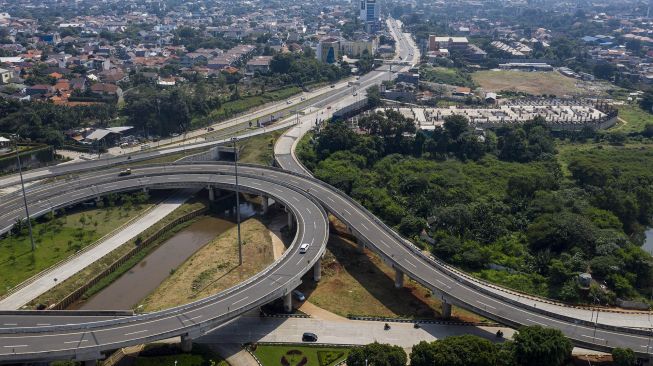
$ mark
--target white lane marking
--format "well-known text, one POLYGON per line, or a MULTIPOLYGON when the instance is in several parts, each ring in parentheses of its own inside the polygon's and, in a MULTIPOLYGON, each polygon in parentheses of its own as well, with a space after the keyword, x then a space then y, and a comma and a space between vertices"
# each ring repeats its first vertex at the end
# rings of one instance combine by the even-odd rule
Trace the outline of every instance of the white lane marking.
POLYGON ((436 279, 437 282, 446 287, 449 289, 452 287, 448 285, 441 281, 442 280, 436 279))
POLYGON ((2 325, 7 326, 16 326, 19 324, 15 323, 5 323, 2 325))
POLYGON ((365 227, 365 230, 369 231, 369 229, 365 224, 361 223, 361 227, 362 225, 364 229, 365 227))
POLYGON ((292 197, 296 202, 300 202, 300 201, 296 196, 292 196, 292 197))
POLYGON ((582 335, 580 336, 584 337, 597 340, 601 341, 605 341, 605 339, 594 337, 586 335, 582 335))
POLYGON ((248 296, 245 297, 232 303, 232 305, 235 305, 240 302, 247 300, 250 297, 248 296))
POLYGON ((416 265, 407 259, 404 259, 405 261, 406 262, 412 266, 416 268, 416 265))
POLYGON ((40 326, 49 326, 52 324, 48 323, 38 323, 35 325, 40 326))
POLYGON ((346 208, 342 209, 349 215, 351 216, 352 215, 351 212, 349 212, 346 208))
POLYGON ((302 261, 302 258, 300 258, 296 264, 297 267, 302 261))
POLYGON ((335 201, 329 196, 327 196, 327 199, 333 203, 335 203, 335 201))
POLYGON ((149 330, 139 330, 141 331, 136 331, 123 334, 125 335, 131 335, 141 333, 147 332, 149 330))
POLYGON ((78 341, 68 341, 62 342, 65 344, 70 344, 83 342, 87 342, 89 340, 82 340, 78 341))
POLYGON ((312 213, 310 209, 310 208, 307 207, 307 211, 309 214, 313 214, 312 213))
POLYGON ((492 306, 487 304, 480 301, 477 301, 477 303, 478 303, 485 306, 485 307, 493 309, 497 309, 496 308, 492 306))
POLYGON ((24 347, 28 347, 28 345, 12 345, 10 346, 4 346, 4 348, 11 348, 24 347))
POLYGON ((541 325, 545 327, 548 327, 548 325, 534 320, 530 319, 527 318, 526 320, 531 322, 534 323, 541 325))
POLYGON ((186 319, 188 321, 189 321, 203 317, 201 316, 203 315, 200 315, 196 316, 186 319))

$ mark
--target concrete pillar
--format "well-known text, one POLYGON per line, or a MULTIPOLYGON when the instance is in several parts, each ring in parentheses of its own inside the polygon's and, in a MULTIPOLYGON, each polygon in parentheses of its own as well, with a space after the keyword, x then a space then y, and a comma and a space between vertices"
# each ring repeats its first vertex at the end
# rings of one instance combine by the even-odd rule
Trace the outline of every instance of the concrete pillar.
POLYGON ((442 303, 442 311, 441 316, 446 319, 447 319, 451 318, 452 312, 452 306, 451 304, 444 301, 442 303))
POLYGON ((313 271, 313 278, 315 282, 319 282, 321 279, 321 259, 317 259, 319 260, 314 264, 313 271))
POLYGON ((85 360, 83 363, 84 366, 96 366, 97 364, 97 360, 95 359, 91 360, 85 360))
POLYGON ((360 253, 364 253, 365 247, 365 243, 362 239, 358 238, 357 239, 358 249, 360 253))
POLYGON ((192 348, 192 339, 190 336, 186 335, 182 335, 181 337, 181 341, 180 345, 182 352, 186 353, 191 352, 192 348))
POLYGON ((397 268, 395 270, 395 288, 400 289, 398 288, 403 288, 404 284, 404 272, 397 268))
POLYGON ((148 188, 147 187, 143 187, 142 190, 143 193, 148 193, 148 188))
POLYGON ((284 311, 287 313, 291 313, 292 311, 292 293, 290 292, 283 297, 283 301, 284 311))
POLYGON ((262 203, 262 213, 263 215, 267 214, 269 207, 269 199, 267 196, 263 195, 261 195, 262 203))
POLYGON ((209 196, 209 200, 212 201, 216 200, 215 199, 215 191, 214 187, 209 185, 210 186, 207 186, 209 196))
POLYGON ((292 212, 290 211, 289 210, 287 214, 288 220, 288 226, 290 230, 293 230, 294 226, 294 216, 292 212))

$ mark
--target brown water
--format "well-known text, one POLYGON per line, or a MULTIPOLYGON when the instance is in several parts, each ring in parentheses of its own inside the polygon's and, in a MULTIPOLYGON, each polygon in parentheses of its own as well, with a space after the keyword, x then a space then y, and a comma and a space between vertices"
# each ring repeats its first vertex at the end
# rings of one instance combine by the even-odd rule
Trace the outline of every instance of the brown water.
POLYGON ((201 219, 179 232, 162 244, 135 266, 107 287, 79 307, 83 310, 123 310, 130 309, 142 299, 154 290, 170 275, 171 271, 179 266, 198 250, 219 235, 235 225, 232 221, 210 217, 206 217, 201 219))

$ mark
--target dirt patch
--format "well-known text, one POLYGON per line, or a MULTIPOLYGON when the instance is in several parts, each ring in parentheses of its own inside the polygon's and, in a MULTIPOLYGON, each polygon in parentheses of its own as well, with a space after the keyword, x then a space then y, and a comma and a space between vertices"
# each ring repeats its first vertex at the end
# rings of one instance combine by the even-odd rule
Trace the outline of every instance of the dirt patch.
POLYGON ((564 76, 556 72, 533 72, 511 71, 481 71, 472 74, 472 79, 486 91, 499 92, 505 91, 526 93, 534 95, 542 95, 542 94, 559 96, 568 95, 581 95, 585 91, 578 87, 575 80, 564 76))
MULTIPOLYGON (((344 225, 332 218, 331 232, 326 254, 322 262, 323 275, 321 281, 317 284, 310 278, 305 278, 300 290, 306 294, 308 300, 317 306, 341 316, 353 315, 429 319, 440 318, 441 302, 433 297, 430 291, 413 281, 406 279, 404 289, 394 289, 394 270, 379 257, 366 249, 364 253, 360 253, 355 242, 345 238, 344 225)), ((467 321, 480 321, 478 316, 455 308, 454 315, 457 319, 467 321)), ((312 277, 312 271, 307 275, 312 277)))
POLYGON ((144 311, 154 311, 184 304, 212 295, 235 285, 249 278, 269 265, 274 259, 271 236, 265 225, 257 218, 251 218, 241 223, 241 232, 243 247, 243 266, 238 266, 237 227, 231 228, 198 251, 176 270, 152 293, 142 303, 144 311))

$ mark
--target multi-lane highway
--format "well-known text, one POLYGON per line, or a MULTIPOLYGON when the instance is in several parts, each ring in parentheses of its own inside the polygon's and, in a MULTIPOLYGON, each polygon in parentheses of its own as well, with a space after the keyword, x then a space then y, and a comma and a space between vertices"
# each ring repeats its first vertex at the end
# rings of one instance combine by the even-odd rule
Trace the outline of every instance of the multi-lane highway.
MULTIPOLYGON (((346 223, 362 244, 378 253, 398 271, 398 280, 406 275, 432 290, 447 303, 456 305, 511 326, 538 325, 560 329, 579 346, 600 350, 608 350, 613 347, 629 347, 641 355, 650 353, 650 313, 601 313, 601 320, 593 309, 574 308, 519 294, 478 281, 424 254, 348 196, 309 176, 293 155, 294 144, 309 129, 316 117, 309 114, 301 119, 301 123, 288 131, 275 148, 278 163, 289 171, 253 166, 242 166, 239 170, 243 190, 273 197, 293 212, 297 225, 297 233, 293 245, 280 260, 245 283, 209 298, 181 307, 160 312, 129 317, 93 318, 78 314, 69 316, 19 313, 0 314, 0 362, 73 358, 81 360, 98 359, 101 351, 182 335, 185 341, 199 335, 247 310, 283 296, 286 300, 290 291, 298 285, 300 276, 313 268, 319 269, 319 258, 325 247, 328 230, 325 209, 346 223), (298 246, 304 242, 312 243, 308 254, 298 254, 298 246)), ((37 215, 58 207, 88 200, 108 193, 145 188, 153 189, 198 186, 210 186, 231 189, 234 183, 233 166, 225 163, 202 163, 198 164, 156 165, 134 168, 132 176, 120 177, 117 170, 86 172, 89 167, 71 169, 78 174, 74 182, 57 182, 43 183, 28 189, 31 211, 37 215)), ((9 195, 0 202, 0 230, 9 228, 22 213, 19 195, 9 195)), ((361 79, 363 83, 374 83, 388 73, 379 70, 361 79)), ((413 46, 406 35, 399 37, 400 48, 413 46)), ((402 59, 418 56, 415 49, 402 55, 402 59)), ((338 100, 351 96, 351 90, 345 89, 338 100)), ((397 35, 396 24, 391 24, 392 31, 397 35)), ((322 101, 329 104, 336 101, 336 99, 322 101)), ((46 172, 40 178, 54 175, 46 172)))
MULTIPOLYGON (((337 216, 351 228, 352 232, 397 269, 431 289, 447 301, 509 325, 543 325, 560 329, 578 345, 603 351, 615 346, 632 348, 641 353, 645 353, 649 338, 645 332, 638 333, 631 329, 594 324, 584 319, 572 319, 524 304, 516 304, 485 290, 442 264, 427 257, 346 195, 311 177, 262 167, 244 166, 238 172, 242 174, 241 183, 245 189, 275 197, 292 210, 297 218, 298 236, 291 250, 271 271, 256 277, 250 284, 184 308, 116 320, 84 323, 86 317, 50 318, 41 316, 41 324, 53 324, 33 327, 34 322, 30 315, 0 315, 0 324, 11 324, 0 328, 0 360, 28 360, 67 357, 90 358, 104 350, 186 334, 196 337, 217 324, 255 306, 286 294, 297 285, 299 276, 309 270, 318 259, 327 235, 326 218, 321 207, 337 216), (298 243, 311 242, 313 251, 304 257, 297 252, 298 243)), ((116 171, 81 176, 77 187, 53 184, 53 189, 43 190, 39 194, 53 204, 65 204, 69 200, 86 200, 100 194, 144 187, 154 188, 210 185, 227 188, 234 183, 233 165, 216 163, 152 166, 135 169, 132 177, 119 177, 116 171)))

